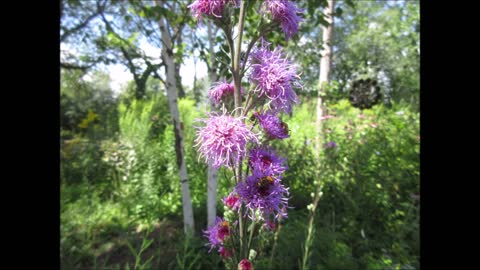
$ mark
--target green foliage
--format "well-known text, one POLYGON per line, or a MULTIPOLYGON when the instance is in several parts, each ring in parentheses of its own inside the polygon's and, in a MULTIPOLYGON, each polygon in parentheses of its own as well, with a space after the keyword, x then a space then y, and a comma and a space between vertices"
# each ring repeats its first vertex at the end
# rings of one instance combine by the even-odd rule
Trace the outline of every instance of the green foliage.
POLYGON ((100 139, 112 136, 118 129, 116 101, 112 94, 113 93, 109 86, 110 80, 109 75, 101 72, 86 75, 80 71, 76 71, 62 70, 60 94, 60 109, 61 115, 60 122, 62 130, 100 139))
MULTIPOLYGON (((413 109, 418 111, 419 101, 419 59, 420 55, 419 38, 419 6, 418 1, 402 1, 394 3, 387 1, 340 1, 335 3, 336 9, 334 31, 332 70, 331 79, 338 84, 338 88, 336 100, 346 97, 351 88, 351 81, 367 77, 379 80, 385 104, 392 100, 397 103, 403 100, 414 105, 413 109), (338 10, 342 10, 341 15, 338 10)), ((317 1, 301 1, 300 4, 306 8, 305 20, 300 26, 301 38, 297 41, 286 44, 288 49, 295 61, 301 65, 302 77, 305 85, 304 92, 299 93, 308 96, 316 96, 318 91, 318 81, 322 44, 322 33, 321 26, 325 22, 321 15, 322 9, 318 7, 317 1)))
POLYGON ((142 262, 142 258, 141 256, 144 251, 150 247, 154 240, 155 239, 148 239, 147 236, 152 232, 154 227, 152 226, 147 229, 145 233, 140 247, 138 251, 127 241, 127 245, 135 259, 134 269, 151 269, 151 261, 152 261, 154 257, 150 256, 146 261, 142 262))
MULTIPOLYGON (((321 169, 322 196, 319 203, 309 267, 327 269, 370 269, 376 267, 418 267, 419 241, 419 205, 411 195, 419 193, 419 114, 407 104, 395 104, 389 109, 381 105, 363 111, 353 108, 346 99, 328 106, 329 114, 337 116, 325 121, 326 141, 336 141, 338 148, 327 153, 325 164, 316 164, 313 150, 315 117, 312 113, 316 103, 306 100, 288 117, 283 119, 289 126, 291 136, 288 143, 282 141, 275 143, 280 155, 287 156, 289 168, 283 180, 290 188, 291 195, 289 217, 281 226, 273 259, 269 261, 273 243, 261 237, 253 239, 261 243, 255 263, 257 269, 298 268, 309 215, 306 208, 310 201, 317 168, 321 169)), ((110 264, 111 259, 94 255, 109 247, 111 235, 116 235, 132 226, 148 226, 163 218, 180 219, 181 204, 180 189, 173 147, 174 136, 163 95, 149 101, 133 101, 129 108, 119 104, 120 133, 117 139, 103 141, 98 145, 78 137, 62 150, 67 154, 62 161, 63 175, 70 176, 62 179, 62 263, 76 265, 110 264), (150 118, 156 114, 166 126, 152 137, 153 124, 150 118), (65 179, 73 179, 72 172, 85 176, 85 181, 74 184, 65 179)), ((201 117, 192 99, 178 100, 184 126, 185 147, 192 198, 197 220, 197 233, 205 228, 206 176, 206 166, 200 161, 193 147, 194 132, 192 119, 201 117)), ((177 241, 178 246, 169 248, 173 255, 166 263, 172 268, 195 269, 209 267, 223 269, 218 255, 208 254, 206 248, 201 248, 205 240, 199 237, 177 241)), ((226 193, 231 186, 230 177, 222 168, 219 173, 219 194, 226 193)), ((134 266, 139 256, 130 253, 124 243, 130 268, 134 266)), ((137 264, 145 263, 153 254, 150 246, 147 253, 137 264)), ((165 258, 156 255, 150 262, 154 265, 165 258)), ((133 246, 135 251, 141 250, 141 242, 133 246)), ((219 198, 219 214, 223 211, 219 198)), ((162 252, 159 246, 154 249, 162 252)))
POLYGON ((201 269, 200 260, 203 254, 197 250, 201 247, 202 243, 200 239, 195 239, 191 234, 187 234, 178 244, 178 251, 176 256, 176 260, 171 263, 169 269, 192 270, 197 269, 201 269))
POLYGON ((373 1, 361 1, 353 8, 347 6, 344 10, 344 14, 335 27, 334 43, 339 53, 334 53, 334 60, 333 78, 342 83, 341 89, 345 94, 349 89, 351 80, 360 79, 362 75, 375 78, 383 82, 382 88, 385 96, 397 102, 404 100, 416 105, 413 109, 418 110, 419 84, 419 33, 418 29, 419 21, 419 10, 417 1, 411 1, 399 2, 393 5, 389 2, 373 1))
MULTIPOLYGON (((326 152, 326 163, 320 165, 321 180, 323 184, 322 195, 317 209, 319 218, 316 228, 326 229, 337 241, 341 240, 342 244, 325 249, 324 253, 312 256, 312 258, 323 258, 319 261, 313 260, 312 265, 323 264, 325 269, 364 269, 367 263, 364 257, 369 252, 376 254, 386 254, 394 264, 418 265, 418 216, 419 206, 411 196, 419 193, 419 114, 407 104, 394 104, 390 110, 382 106, 375 106, 370 110, 361 111, 352 107, 346 99, 329 106, 329 113, 337 117, 326 120, 325 127, 326 135, 325 142, 334 141, 339 147, 326 152), (337 255, 330 253, 337 249, 341 252, 337 255)), ((310 149, 313 141, 314 116, 307 113, 314 108, 314 104, 306 102, 293 114, 292 120, 286 120, 292 132, 291 142, 287 145, 282 145, 289 154, 289 169, 284 181, 288 182, 292 194, 297 194, 290 200, 295 209, 303 209, 309 200, 307 196, 313 188, 314 170, 315 166, 313 157, 306 149, 310 149), (300 117, 303 121, 297 122, 295 117, 300 117)), ((313 252, 320 250, 329 242, 317 231, 313 252)))

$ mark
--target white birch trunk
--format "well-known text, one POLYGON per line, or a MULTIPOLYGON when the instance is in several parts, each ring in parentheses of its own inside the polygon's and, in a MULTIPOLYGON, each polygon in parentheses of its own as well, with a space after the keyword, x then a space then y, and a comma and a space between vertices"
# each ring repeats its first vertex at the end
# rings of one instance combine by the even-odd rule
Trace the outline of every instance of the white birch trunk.
MULTIPOLYGON (((178 106, 178 95, 176 89, 175 63, 174 60, 172 39, 167 27, 165 18, 161 18, 158 23, 161 33, 162 44, 163 44, 161 52, 163 61, 164 61, 166 70, 166 87, 170 112, 172 117, 175 136, 175 141, 176 159, 179 170, 181 184, 182 200, 184 223, 184 230, 186 233, 189 229, 193 234, 194 228, 194 223, 193 212, 189 188, 188 177, 184 155, 184 147, 182 131, 182 124, 180 121, 178 106)), ((162 7, 162 1, 157 0, 156 4, 162 7)))
POLYGON ((208 166, 207 179, 207 221, 208 227, 210 227, 214 225, 216 216, 217 198, 218 175, 218 169, 215 169, 209 162, 208 166))
POLYGON ((334 4, 334 0, 329 0, 327 6, 324 11, 324 16, 325 20, 329 23, 329 27, 322 26, 323 34, 322 38, 323 42, 323 47, 321 53, 321 57, 319 77, 319 88, 317 100, 317 119, 316 127, 317 131, 316 142, 316 154, 320 156, 321 146, 324 139, 323 131, 322 126, 322 119, 325 114, 325 110, 322 98, 322 94, 323 94, 325 90, 325 86, 329 84, 330 78, 330 73, 332 58, 332 45, 333 37, 334 19, 333 12, 334 4))
MULTIPOLYGON (((217 197, 218 175, 218 169, 215 169, 209 162, 208 166, 207 179, 207 223, 208 227, 213 226, 215 222, 216 217, 217 197)), ((217 81, 217 75, 213 67, 215 66, 214 64, 215 58, 213 44, 213 39, 212 26, 210 21, 207 22, 208 30, 208 37, 210 57, 210 70, 208 71, 209 75, 210 82, 213 83, 217 81)), ((212 111, 214 107, 212 104, 212 111)))
MULTIPOLYGON (((321 53, 322 59, 321 57, 319 76, 319 87, 317 101, 317 113, 316 126, 315 147, 317 162, 321 163, 322 161, 321 157, 322 145, 321 145, 324 141, 323 129, 322 124, 322 119, 325 113, 324 103, 323 105, 322 95, 325 90, 325 86, 329 83, 332 52, 333 22, 333 16, 334 0, 328 0, 328 5, 324 10, 324 18, 329 23, 329 27, 322 26, 323 34, 323 47, 321 53)), ((310 255, 310 250, 314 238, 313 231, 315 212, 320 198, 321 184, 319 180, 315 180, 315 192, 312 204, 309 205, 310 215, 308 225, 307 235, 305 243, 304 255, 302 261, 302 265, 301 269, 303 270, 307 269, 308 260, 310 255)), ((320 179, 318 170, 317 172, 317 178, 320 179)))

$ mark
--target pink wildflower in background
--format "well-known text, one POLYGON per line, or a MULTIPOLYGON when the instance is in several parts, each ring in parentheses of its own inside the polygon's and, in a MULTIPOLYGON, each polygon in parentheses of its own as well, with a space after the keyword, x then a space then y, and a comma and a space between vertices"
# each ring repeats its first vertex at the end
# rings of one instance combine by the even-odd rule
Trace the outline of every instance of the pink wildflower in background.
POLYGON ((336 117, 332 115, 324 115, 326 116, 322 116, 319 118, 321 121, 325 120, 336 117))

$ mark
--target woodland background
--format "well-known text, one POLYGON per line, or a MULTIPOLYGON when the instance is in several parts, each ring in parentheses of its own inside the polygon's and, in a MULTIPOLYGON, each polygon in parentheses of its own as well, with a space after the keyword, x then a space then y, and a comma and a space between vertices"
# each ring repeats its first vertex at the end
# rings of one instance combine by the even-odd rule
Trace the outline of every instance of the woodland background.
MULTIPOLYGON (((189 14, 189 1, 173 0, 155 6, 151 1, 83 1, 63 0, 61 4, 61 86, 60 90, 61 148, 61 232, 60 255, 62 269, 223 269, 219 255, 209 252, 201 232, 207 228, 207 166, 198 156, 194 143, 194 119, 204 116, 210 105, 207 94, 211 83, 224 76, 226 43, 220 32, 206 20, 199 23, 189 14), (175 148, 175 138, 165 85, 165 63, 160 56, 147 55, 144 44, 160 49, 164 46, 158 24, 161 19, 170 31, 175 65, 179 114, 182 122, 190 195, 194 212, 195 230, 193 235, 183 233, 182 198, 175 148), (194 79, 191 85, 183 84, 179 69, 192 62, 196 65, 204 62, 207 68, 206 76, 188 75, 194 79), (109 66, 119 63, 134 78, 114 91, 109 66)), ((322 45, 323 10, 327 1, 304 0, 297 3, 306 11, 298 35, 287 42, 280 31, 270 34, 267 39, 283 46, 293 61, 299 63, 304 89, 298 92, 300 102, 291 115, 283 119, 288 125, 292 137, 274 144, 280 154, 287 157, 289 169, 283 180, 291 192, 289 216, 276 231, 274 253, 271 241, 265 241, 261 260, 257 262, 255 269, 299 269, 305 253, 305 241, 315 180, 320 180, 322 193, 315 211, 314 236, 310 249, 308 269, 419 269, 420 158, 419 107, 420 26, 418 1, 339 1, 335 3, 335 21, 330 85, 322 95, 328 114, 334 117, 322 121, 326 143, 335 141, 337 148, 324 148, 324 163, 316 163, 314 145, 319 69, 322 45), (370 95, 355 103, 365 87, 370 95)), ((217 215, 221 215, 223 208, 220 201, 230 188, 229 173, 220 168, 218 175, 217 215)), ((246 22, 246 38, 255 34, 255 12, 250 12, 246 22)))

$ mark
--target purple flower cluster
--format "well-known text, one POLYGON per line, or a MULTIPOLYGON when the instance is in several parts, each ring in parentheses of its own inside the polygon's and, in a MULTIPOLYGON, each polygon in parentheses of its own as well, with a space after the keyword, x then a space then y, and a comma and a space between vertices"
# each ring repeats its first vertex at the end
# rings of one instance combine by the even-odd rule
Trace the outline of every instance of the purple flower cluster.
MULTIPOLYGON (((224 101, 226 97, 231 96, 233 97, 234 93, 234 84, 233 82, 229 83, 225 80, 213 84, 212 88, 209 91, 209 97, 212 103, 218 106, 223 99, 224 101)), ((241 87, 241 95, 245 95, 245 91, 243 87, 241 87)))
POLYGON ((297 8, 296 4, 287 0, 265 0, 263 3, 263 8, 268 10, 272 16, 272 20, 280 23, 283 31, 287 40, 291 38, 295 34, 298 32, 299 24, 303 19, 296 14, 299 13, 303 13, 302 9, 297 8))
POLYGON ((266 134, 268 138, 273 139, 284 139, 290 137, 289 132, 288 125, 280 120, 274 113, 268 112, 262 114, 257 112, 253 114, 259 121, 260 125, 266 134))
POLYGON ((209 241, 210 248, 209 253, 214 247, 218 247, 221 249, 218 251, 222 252, 221 248, 223 247, 223 244, 226 237, 230 235, 230 227, 228 222, 217 216, 214 226, 205 231, 204 232, 205 237, 207 237, 209 241))
POLYGON ((267 103, 271 108, 274 113, 281 112, 291 113, 292 109, 292 104, 299 102, 295 92, 292 88, 292 84, 298 87, 302 87, 300 83, 297 81, 300 77, 296 74, 296 65, 292 64, 283 54, 280 46, 271 52, 269 48, 270 44, 262 38, 262 45, 251 53, 250 60, 252 70, 249 77, 251 81, 258 83, 253 92, 258 94, 258 97, 266 96, 270 101, 267 103))
POLYGON ((200 19, 202 18, 202 15, 213 16, 218 18, 222 18, 223 11, 226 5, 229 4, 233 5, 235 7, 239 7, 240 0, 197 0, 187 7, 191 9, 191 11, 193 16, 200 19))
MULTIPOLYGON (((232 191, 223 199, 225 218, 216 217, 215 224, 203 232, 209 241, 210 250, 218 248, 219 255, 238 264, 238 269, 249 270, 253 269, 252 263, 237 253, 236 243, 240 243, 240 250, 244 250, 242 245, 245 241, 227 241, 228 237, 237 237, 243 234, 235 234, 236 230, 242 228, 242 223, 237 227, 238 217, 242 218, 247 215, 252 220, 259 219, 264 222, 263 231, 274 231, 277 223, 287 216, 289 189, 282 184, 282 175, 288 168, 285 158, 280 157, 268 144, 272 140, 290 138, 288 125, 281 120, 280 113, 291 113, 293 104, 299 101, 294 89, 304 87, 299 83, 300 77, 297 73, 297 66, 288 60, 280 46, 272 50, 269 43, 262 37, 260 45, 253 49, 248 57, 241 57, 240 67, 244 67, 247 61, 250 67, 249 80, 252 86, 244 107, 236 102, 233 110, 241 117, 233 117, 233 112, 227 113, 225 108, 231 107, 235 84, 224 79, 212 85, 208 93, 210 101, 216 106, 223 105, 223 112, 207 114, 209 118, 198 120, 204 124, 197 128, 196 147, 198 147, 199 156, 216 168, 223 166, 234 170, 236 184, 232 191), (248 151, 248 159, 245 174, 238 173, 237 169, 242 169, 248 151), (250 122, 245 120, 250 110, 257 110, 250 122), (264 135, 260 144, 259 136, 262 130, 264 135), (257 123, 259 127, 252 131, 257 123)), ((299 15, 304 11, 288 0, 264 0, 260 4, 260 11, 270 19, 276 25, 280 25, 287 40, 297 33, 302 19, 299 15)), ((205 16, 210 19, 225 32, 228 37, 232 35, 229 28, 234 25, 229 8, 240 7, 240 0, 195 0, 189 7, 193 15, 200 20, 205 16)), ((243 78, 243 68, 230 70, 234 78, 243 78)), ((232 56, 237 57, 237 51, 233 49, 232 56)), ((245 95, 245 90, 240 88, 241 95, 245 95)), ((258 227, 253 226, 252 236, 258 227)))
POLYGON ((256 143, 258 143, 257 135, 250 130, 241 119, 243 118, 236 118, 224 113, 220 115, 216 113, 210 113, 208 119, 198 120, 206 123, 206 126, 198 128, 196 142, 196 146, 199 146, 200 157, 205 157, 206 161, 212 161, 215 168, 219 168, 220 166, 233 167, 246 153, 246 146, 249 141, 256 143))
POLYGON ((280 158, 272 149, 265 147, 257 147, 250 150, 249 155, 249 159, 248 164, 252 171, 260 171, 260 173, 270 172, 273 175, 280 175, 285 172, 288 168, 288 166, 283 164, 286 162, 286 158, 280 158))
POLYGON ((264 217, 272 213, 278 216, 286 217, 286 212, 281 210, 288 205, 288 189, 281 184, 281 175, 288 167, 284 164, 286 159, 278 157, 276 153, 272 149, 265 147, 256 147, 250 150, 248 165, 252 170, 252 174, 246 178, 246 182, 239 182, 235 188, 236 193, 239 194, 241 200, 250 211, 250 218, 255 219, 255 213, 258 209, 264 217))
POLYGON ((276 218, 280 217, 285 217, 287 216, 286 212, 282 211, 282 208, 288 206, 288 188, 286 188, 281 184, 281 180, 279 176, 274 176, 271 170, 267 170, 263 172, 260 170, 254 170, 252 175, 246 177, 246 181, 238 183, 234 190, 239 194, 242 201, 249 210, 249 219, 255 219, 255 213, 258 209, 262 215, 266 216, 270 214, 274 214, 276 218))

